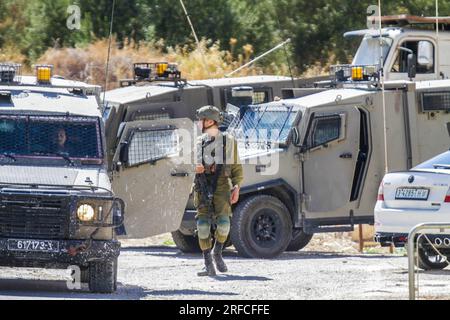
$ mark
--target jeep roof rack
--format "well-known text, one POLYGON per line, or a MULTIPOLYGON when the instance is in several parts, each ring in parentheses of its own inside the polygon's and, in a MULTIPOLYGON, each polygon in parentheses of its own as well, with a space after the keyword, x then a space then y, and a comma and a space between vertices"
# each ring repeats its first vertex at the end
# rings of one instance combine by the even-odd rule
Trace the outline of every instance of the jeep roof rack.
POLYGON ((160 82, 174 82, 177 88, 180 84, 185 84, 186 80, 181 78, 181 73, 178 69, 178 65, 172 63, 162 62, 150 63, 147 62, 143 63, 133 63, 133 72, 134 74, 133 79, 124 79, 119 81, 121 87, 126 87, 135 85, 139 83, 160 82))
MULTIPOLYGON (((417 16, 411 15, 404 14, 400 15, 381 16, 381 21, 383 25, 397 26, 401 27, 411 25, 431 25, 429 24, 435 25, 437 20, 439 24, 444 26, 450 28, 450 17, 438 17, 436 20, 436 17, 431 17, 417 16)), ((377 23, 379 20, 377 16, 373 16, 368 19, 377 23)))

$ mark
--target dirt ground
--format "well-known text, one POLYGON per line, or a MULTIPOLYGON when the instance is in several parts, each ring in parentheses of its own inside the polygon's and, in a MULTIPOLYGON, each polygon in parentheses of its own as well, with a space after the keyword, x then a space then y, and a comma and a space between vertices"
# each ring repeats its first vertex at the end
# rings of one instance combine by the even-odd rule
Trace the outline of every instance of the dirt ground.
MULTIPOLYGON (((394 255, 388 254, 388 249, 374 248, 366 248, 364 255, 358 252, 359 244, 352 241, 350 234, 317 234, 305 250, 293 253, 285 253, 277 259, 271 260, 246 259, 239 257, 233 248, 227 250, 225 255, 230 271, 215 278, 198 278, 195 273, 201 269, 202 261, 200 256, 183 254, 173 246, 170 235, 165 235, 139 241, 124 241, 119 263, 118 278, 119 284, 117 293, 109 295, 90 294, 84 284, 80 291, 67 290, 66 282, 69 278, 69 270, 16 269, 0 268, 0 299, 193 299, 197 300, 206 299, 320 299, 408 299, 408 288, 407 259, 402 250, 397 250, 394 255)), ((450 284, 446 279, 450 274, 450 269, 437 272, 419 273, 419 298, 434 299, 447 299, 450 295, 450 284)))

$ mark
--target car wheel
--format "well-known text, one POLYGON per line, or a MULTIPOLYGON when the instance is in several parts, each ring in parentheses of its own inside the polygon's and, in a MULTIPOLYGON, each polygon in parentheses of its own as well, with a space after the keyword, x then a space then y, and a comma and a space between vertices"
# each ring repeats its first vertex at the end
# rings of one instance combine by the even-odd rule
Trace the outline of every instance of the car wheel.
POLYGON ((311 240, 313 238, 314 234, 308 234, 304 232, 301 230, 294 234, 292 241, 291 241, 286 250, 286 251, 291 252, 299 251, 300 250, 307 246, 311 240))
POLYGON ((418 252, 418 259, 415 259, 415 261, 416 265, 418 260, 418 266, 420 269, 427 270, 441 270, 445 268, 449 265, 444 258, 437 254, 433 249, 429 248, 427 248, 419 247, 418 252))
POLYGON ((114 293, 117 289, 117 258, 104 261, 97 261, 89 263, 89 288, 91 292, 96 293, 114 293))
POLYGON ((172 232, 172 238, 178 249, 184 253, 200 253, 201 251, 198 240, 197 238, 191 235, 185 235, 178 230, 174 232, 172 232))
POLYGON ((245 257, 270 259, 278 256, 285 251, 292 238, 292 224, 289 212, 286 206, 276 197, 265 195, 256 195, 248 198, 239 203, 235 210, 232 220, 231 233, 231 241, 239 254, 245 257))

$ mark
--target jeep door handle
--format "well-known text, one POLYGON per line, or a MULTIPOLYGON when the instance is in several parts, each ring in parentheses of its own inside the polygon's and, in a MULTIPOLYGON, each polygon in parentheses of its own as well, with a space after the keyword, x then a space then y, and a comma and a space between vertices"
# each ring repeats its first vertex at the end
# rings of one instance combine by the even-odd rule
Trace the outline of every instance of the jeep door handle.
POLYGON ((343 159, 352 159, 353 157, 352 153, 344 153, 340 155, 340 158, 343 159))

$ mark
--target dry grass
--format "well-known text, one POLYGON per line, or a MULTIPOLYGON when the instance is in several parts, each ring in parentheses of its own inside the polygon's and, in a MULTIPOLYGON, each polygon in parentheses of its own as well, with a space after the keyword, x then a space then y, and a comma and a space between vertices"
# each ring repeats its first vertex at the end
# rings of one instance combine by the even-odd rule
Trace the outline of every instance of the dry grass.
MULTIPOLYGON (((249 60, 253 52, 252 45, 243 46, 245 52, 236 58, 228 51, 221 50, 218 43, 202 40, 200 49, 194 49, 190 46, 168 48, 166 54, 160 49, 165 45, 161 43, 150 44, 142 43, 129 43, 120 49, 114 41, 112 46, 109 76, 109 89, 118 87, 118 80, 132 77, 132 64, 138 62, 150 62, 165 61, 178 64, 183 76, 188 79, 219 78, 236 69, 249 60)), ((60 48, 50 49, 36 62, 53 64, 55 68, 55 74, 68 78, 96 84, 104 85, 108 44, 108 40, 99 40, 85 47, 75 48, 60 48)), ((276 66, 270 65, 266 68, 254 67, 243 70, 239 76, 267 73, 275 73, 280 74, 287 73, 288 68, 284 66, 276 66)))
MULTIPOLYGON (((127 43, 121 47, 113 40, 112 47, 109 74, 109 89, 116 88, 119 84, 119 79, 132 78, 132 64, 138 62, 153 62, 164 61, 178 64, 184 78, 194 80, 223 77, 249 61, 256 55, 251 44, 242 45, 242 54, 235 55, 237 43, 230 40, 231 51, 220 50, 220 44, 207 40, 202 40, 199 49, 189 45, 166 48, 163 41, 152 43, 127 43)), ((54 64, 54 73, 69 79, 77 80, 104 86, 105 82, 107 53, 108 49, 108 39, 102 39, 87 45, 74 48, 50 48, 35 62, 41 64, 54 64)), ((290 74, 287 63, 278 63, 273 59, 267 58, 262 63, 258 63, 239 72, 234 76, 241 76, 265 74, 286 75, 290 74)), ((0 62, 12 62, 22 63, 24 73, 30 73, 32 69, 27 56, 23 54, 13 46, 6 46, 0 49, 0 62)), ((318 76, 328 74, 330 62, 325 67, 318 63, 304 73, 302 77, 318 76)), ((296 76, 299 72, 294 68, 293 72, 296 76)))
POLYGON ((9 45, 4 47, 0 47, 0 62, 9 62, 20 63, 26 66, 26 64, 27 58, 22 54, 20 52, 18 48, 9 45))

